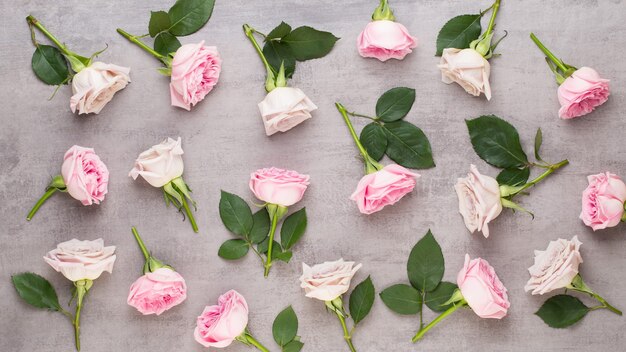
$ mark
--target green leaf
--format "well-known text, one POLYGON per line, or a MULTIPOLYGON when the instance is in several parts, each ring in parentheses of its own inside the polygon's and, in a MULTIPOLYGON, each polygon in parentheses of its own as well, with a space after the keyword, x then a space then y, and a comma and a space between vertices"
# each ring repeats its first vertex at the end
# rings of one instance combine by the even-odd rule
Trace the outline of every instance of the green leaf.
POLYGON ((349 302, 349 311, 355 326, 368 315, 374 302, 375 296, 375 289, 369 275, 365 280, 360 283, 355 287, 350 295, 349 302))
POLYGON ((70 76, 67 60, 63 55, 60 50, 52 46, 39 44, 37 47, 32 57, 31 65, 34 72, 40 80, 49 85, 59 85, 65 83, 70 76))
POLYGON ((185 36, 195 32, 205 25, 211 16, 214 6, 215 0, 177 0, 168 12, 171 23, 169 30, 170 33, 176 36, 185 36))
POLYGON ((298 320, 293 308, 289 306, 278 314, 273 323, 272 330, 273 335, 274 339, 278 345, 282 347, 293 341, 297 334, 298 326, 298 320))
MULTIPOLYGON (((263 254, 267 253, 269 245, 269 235, 266 239, 257 245, 257 251, 262 254, 263 254)), ((275 239, 273 242, 272 256, 275 257, 282 252, 281 245, 275 239)))
POLYGON ((539 316, 548 326, 555 328, 564 328, 573 325, 582 319, 588 312, 589 308, 585 305, 577 298, 572 296, 562 294, 551 297, 547 300, 535 314, 539 316))
POLYGON ((303 61, 313 59, 320 58, 328 54, 332 49, 335 43, 339 38, 335 37, 331 32, 320 31, 308 26, 303 26, 295 29, 290 33, 283 37, 281 41, 290 47, 295 57, 298 61, 303 61))
POLYGON ((271 223, 267 209, 264 207, 253 215, 253 225, 248 238, 252 243, 256 244, 261 243, 264 239, 268 237, 271 223))
POLYGON ((154 38, 158 34, 163 31, 167 31, 171 26, 171 22, 168 13, 164 11, 152 11, 151 16, 149 22, 149 35, 154 38))
POLYGON ((167 32, 162 32, 157 35, 154 41, 154 50, 161 54, 166 56, 171 53, 175 53, 181 45, 180 41, 173 35, 167 32))
POLYGON ((534 154, 536 159, 540 161, 542 160, 539 153, 542 143, 542 131, 539 127, 536 133, 534 144, 534 154))
MULTIPOLYGON (((273 253, 274 251, 273 258, 282 261, 286 263, 289 263, 293 255, 293 252, 288 250, 287 250, 280 252, 276 252, 273 247, 273 253)), ((277 248, 279 247, 274 247, 277 248)))
POLYGON ((498 184, 503 185, 515 186, 520 185, 526 183, 530 175, 530 168, 525 167, 521 169, 517 168, 513 168, 503 169, 498 175, 496 179, 498 184))
POLYGON ((422 298, 419 292, 414 288, 405 284, 397 284, 387 288, 380 293, 380 296, 384 304, 390 309, 398 314, 409 315, 416 314, 420 312, 422 304, 422 298))
POLYGON ((279 41, 269 41, 265 43, 263 49, 263 53, 271 67, 275 70, 276 74, 280 70, 281 62, 284 66, 285 74, 286 78, 291 78, 295 70, 296 64, 296 60, 292 52, 290 47, 286 44, 279 41))
POLYGON ((282 352, 299 352, 303 348, 304 344, 303 342, 294 339, 294 340, 290 342, 282 348, 282 352))
POLYGON ((430 230, 429 230, 425 236, 417 242, 410 253, 407 265, 408 276, 412 286, 423 292, 429 292, 435 290, 441 281, 445 270, 444 259, 441 248, 430 230))
POLYGON ((446 305, 442 305, 445 303, 451 298, 454 292, 458 287, 455 283, 448 282, 443 281, 438 285, 436 289, 430 292, 426 292, 424 302, 430 309, 436 312, 442 312, 448 309, 452 304, 446 305))
POLYGON ((469 131, 471 142, 475 151, 481 159, 496 167, 503 168, 523 167, 529 163, 526 155, 522 148, 517 130, 511 124, 496 116, 492 115, 487 115, 471 120, 465 120, 469 131))
POLYGON ((453 18, 444 25, 438 34, 436 48, 437 46, 436 56, 441 56, 444 49, 447 48, 453 48, 462 49, 469 48, 471 42, 477 39, 481 33, 481 26, 480 21, 482 16, 479 14, 470 14, 468 15, 461 15, 453 18))
POLYGON ((265 41, 269 41, 273 39, 280 39, 286 36, 287 35, 291 32, 291 26, 286 23, 283 21, 266 36, 265 41))
POLYGON ((240 259, 248 253, 250 246, 245 240, 239 239, 232 239, 224 242, 220 247, 218 251, 218 256, 225 259, 229 260, 233 260, 240 259))
POLYGON ((404 118, 411 109, 414 102, 416 94, 414 89, 403 87, 397 87, 389 90, 382 95, 378 100, 376 106, 376 116, 385 122, 392 122, 404 118))
POLYGON ((388 142, 386 134, 381 125, 375 122, 372 122, 364 127, 360 135, 360 141, 370 156, 374 159, 378 161, 382 158, 386 150, 388 142))
POLYGON ((249 235, 253 226, 253 217, 250 208, 244 200, 238 196, 221 190, 221 195, 219 207, 220 218, 228 230, 238 235, 245 237, 249 235))
POLYGON ((430 168, 435 166, 429 141, 422 130, 408 122, 404 121, 398 121, 390 123, 386 123, 383 127, 387 136, 388 142, 386 153, 389 157, 397 163, 407 168, 420 169, 430 168))
POLYGON ((307 223, 306 208, 303 208, 296 212, 295 212, 286 218, 282 226, 280 234, 281 234, 281 244, 284 249, 287 250, 293 247, 303 235, 307 227, 307 223))
POLYGON ((11 278, 14 287, 21 298, 29 304, 38 308, 44 308, 55 311, 61 311, 61 307, 59 303, 57 294, 53 286, 46 279, 39 275, 27 272, 14 275, 11 278))

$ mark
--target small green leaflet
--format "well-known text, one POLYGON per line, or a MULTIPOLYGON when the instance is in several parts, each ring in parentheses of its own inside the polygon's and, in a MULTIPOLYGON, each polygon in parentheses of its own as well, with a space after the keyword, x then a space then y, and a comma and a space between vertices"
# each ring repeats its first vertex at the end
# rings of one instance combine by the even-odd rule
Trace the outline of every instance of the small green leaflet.
POLYGON ((281 42, 286 44, 290 47, 295 58, 299 61, 304 61, 312 59, 320 58, 328 54, 332 49, 335 43, 339 38, 335 37, 332 33, 318 30, 307 26, 303 26, 295 29, 281 39, 281 42))
POLYGON ((215 0, 177 0, 175 4, 170 9, 168 13, 171 24, 170 28, 168 30, 172 35, 179 36, 185 36, 196 32, 206 24, 211 16, 214 6, 215 0))
POLYGON ((218 256, 225 259, 229 260, 233 260, 240 259, 248 253, 250 246, 245 240, 241 239, 232 239, 224 242, 220 247, 218 251, 218 256))
POLYGON ((33 71, 40 80, 49 85, 59 85, 67 82, 70 78, 70 74, 67 60, 58 48, 48 45, 39 44, 33 54, 31 64, 33 71))
POLYGON ((289 306, 278 314, 273 323, 272 330, 273 336, 275 341, 279 346, 284 347, 295 339, 297 334, 298 326, 298 320, 293 308, 289 306))
POLYGON ((266 206, 253 215, 253 225, 248 239, 253 243, 256 244, 260 243, 264 240, 269 236, 269 232, 271 225, 271 223, 268 212, 266 206))
POLYGON ((397 163, 407 168, 420 169, 425 169, 434 167, 435 165, 432 154, 430 143, 428 139, 421 129, 406 121, 397 121, 384 124, 383 128, 387 136, 388 142, 386 153, 389 157, 397 163))
POLYGON ((386 306, 393 311, 399 314, 408 315, 416 314, 420 312, 422 304, 422 297, 419 291, 409 285, 403 284, 397 284, 387 288, 380 293, 380 296, 386 306))
POLYGON ((496 179, 499 185, 503 185, 516 186, 521 185, 526 183, 530 175, 530 168, 526 167, 521 169, 515 168, 503 169, 498 175, 496 179))
POLYGON ((472 120, 466 120, 467 125, 472 145, 476 153, 486 162, 496 167, 503 168, 520 168, 528 165, 528 159, 521 145, 518 133, 514 126, 502 119, 494 115, 485 115, 472 120))
POLYGON ((375 289, 369 275, 365 280, 357 285, 351 293, 349 301, 349 310, 355 326, 368 315, 374 302, 375 296, 375 289))
POLYGON ((445 24, 440 31, 437 38, 436 49, 436 56, 441 56, 444 49, 447 48, 453 48, 462 49, 469 48, 470 43, 478 38, 481 33, 481 26, 480 21, 482 16, 479 14, 469 14, 454 17, 445 24))
POLYGON ((378 162, 384 155, 388 145, 388 140, 382 125, 376 122, 372 122, 364 127, 360 134, 359 140, 366 150, 370 156, 378 162))
POLYGON ((181 45, 180 41, 173 35, 168 32, 162 32, 157 35, 154 41, 154 50, 163 55, 166 56, 171 53, 175 53, 181 45))
POLYGON ((44 308, 55 311, 62 311, 61 307, 59 303, 56 291, 49 281, 37 274, 27 272, 14 275, 11 278, 13 285, 17 292, 24 301, 33 306, 39 308, 44 308))
POLYGON ((578 298, 568 295, 563 294, 550 297, 535 314, 541 318, 548 326, 555 328, 564 328, 572 325, 578 322, 588 313, 589 308, 582 303, 578 298))
POLYGON ((397 87, 389 90, 382 95, 378 100, 376 106, 376 116, 382 121, 387 122, 391 122, 399 120, 405 117, 411 109, 414 102, 416 94, 414 89, 403 87, 397 87))
POLYGON ((290 25, 284 22, 281 22, 278 26, 271 31, 265 38, 265 41, 269 41, 275 39, 281 39, 283 38, 290 33, 292 29, 290 25))
POLYGON ((306 208, 303 208, 298 211, 292 214, 286 218, 282 225, 280 233, 281 235, 281 244, 283 249, 287 250, 291 249, 300 239, 303 235, 307 227, 307 223, 306 208))
POLYGON ((436 289, 430 292, 426 292, 424 302, 430 309, 436 312, 442 312, 448 309, 452 304, 446 305, 442 305, 445 303, 451 298, 454 292, 458 287, 456 284, 449 282, 442 281, 437 287, 436 289))
POLYGON ((427 234, 421 239, 417 243, 413 248, 410 253, 407 265, 408 276, 412 286, 422 292, 429 292, 435 290, 443 278, 445 268, 444 259, 441 248, 434 237, 430 229, 427 234))
POLYGON ((219 206, 219 211, 221 220, 228 230, 235 234, 245 237, 249 235, 253 226, 253 217, 250 208, 244 200, 238 196, 221 190, 221 196, 219 206))
POLYGON ((167 12, 163 11, 152 11, 151 16, 149 22, 149 35, 154 38, 158 34, 163 31, 167 31, 171 25, 170 17, 167 12))

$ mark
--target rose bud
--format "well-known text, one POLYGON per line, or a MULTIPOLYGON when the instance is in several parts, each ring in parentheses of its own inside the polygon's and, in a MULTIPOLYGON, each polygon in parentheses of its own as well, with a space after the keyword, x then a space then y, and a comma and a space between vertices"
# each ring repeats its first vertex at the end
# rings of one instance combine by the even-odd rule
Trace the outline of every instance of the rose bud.
POLYGON ((582 210, 579 218, 588 226, 591 227, 594 231, 616 226, 625 219, 626 184, 616 175, 609 172, 588 176, 589 185, 582 194, 582 210))
POLYGON ((95 62, 76 73, 72 79, 72 87, 73 95, 70 99, 70 107, 72 112, 78 111, 79 114, 98 113, 102 110, 107 103, 111 101, 115 93, 125 88, 130 81, 130 68, 99 62, 95 62))

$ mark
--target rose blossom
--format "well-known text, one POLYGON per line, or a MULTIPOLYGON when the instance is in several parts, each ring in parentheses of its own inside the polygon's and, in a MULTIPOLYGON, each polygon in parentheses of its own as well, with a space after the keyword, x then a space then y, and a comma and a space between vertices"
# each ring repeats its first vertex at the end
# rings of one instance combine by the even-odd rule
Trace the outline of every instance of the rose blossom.
POLYGON ((197 327, 195 328, 194 335, 196 341, 206 347, 210 347, 223 348, 228 346, 239 336, 245 331, 248 321, 248 306, 243 296, 241 296, 236 290, 231 290, 219 297, 217 305, 210 306, 206 306, 202 314, 197 319, 197 327))
POLYGON ((359 182, 356 189, 350 198, 356 202, 360 212, 364 214, 370 214, 382 210, 385 206, 394 204, 407 194, 411 192, 416 184, 416 180, 420 175, 412 172, 401 166, 395 164, 391 164, 386 166, 381 170, 364 176, 359 182))
POLYGON ((182 158, 183 150, 181 146, 181 137, 175 140, 169 137, 160 144, 153 146, 148 150, 141 153, 135 161, 134 168, 130 171, 129 175, 134 179, 141 175, 146 181, 154 187, 161 187, 183 174, 184 166, 182 158))
POLYGON ((442 81, 447 84, 455 82, 464 88, 470 95, 479 96, 482 92, 489 101, 491 97, 491 90, 489 81, 490 71, 490 63, 479 53, 473 49, 463 49, 447 48, 443 50, 440 62, 438 66, 442 73, 442 81))
POLYGON ((218 82, 221 70, 221 65, 222 61, 216 46, 204 46, 204 40, 197 44, 190 44, 182 45, 176 52, 173 58, 171 66, 171 81, 170 85, 171 99, 171 104, 185 109, 189 111, 192 106, 203 100, 218 82))
POLYGON ((498 182, 494 178, 480 174, 475 165, 470 165, 470 172, 466 178, 458 178, 455 188, 459 202, 459 210, 469 231, 473 233, 477 230, 482 232, 485 238, 489 237, 489 229, 488 224, 500 214, 502 210, 502 206, 498 182))
POLYGON ((70 107, 73 114, 77 109, 80 114, 99 113, 109 101, 111 101, 116 92, 125 88, 130 81, 130 68, 99 62, 94 62, 89 66, 81 70, 72 77, 72 87, 73 95, 70 99, 70 107))
POLYGON ((560 239, 556 241, 551 241, 545 251, 535 251, 535 263, 528 270, 531 276, 528 282, 524 288, 526 292, 531 291, 533 295, 539 294, 542 295, 557 289, 563 288, 569 285, 578 273, 579 264, 583 262, 579 249, 582 244, 575 235, 571 241, 560 239))
POLYGON ((166 267, 162 267, 153 272, 149 272, 137 279, 131 286, 127 302, 131 306, 135 307, 138 311, 145 315, 152 314, 159 315, 165 311, 183 302, 187 297, 186 293, 187 289, 184 278, 178 272, 166 267))
POLYGON ((272 167, 258 170, 251 174, 249 185, 250 188, 257 198, 267 203, 280 205, 286 207, 293 205, 301 200, 309 184, 310 176, 301 174, 295 171, 272 167))
POLYGON ((598 106, 604 104, 608 99, 609 93, 609 80, 601 78, 599 74, 594 69, 587 67, 581 67, 565 80, 558 88, 558 98, 561 105, 558 116, 564 119, 569 119, 581 116, 590 113, 598 106))
POLYGON ((342 258, 337 261, 331 262, 326 262, 309 267, 307 264, 303 263, 303 275, 300 277, 301 287, 305 289, 306 297, 314 298, 324 301, 331 301, 348 291, 352 277, 361 268, 361 264, 354 266, 355 262, 344 262, 342 258))
POLYGON ((618 225, 624 213, 624 204, 626 201, 626 184, 616 175, 609 172, 588 176, 589 185, 582 194, 582 209, 580 217, 586 225, 591 227, 594 231, 618 225))
POLYGON ((411 53, 413 48, 417 47, 417 39, 410 35, 406 27, 399 23, 388 20, 377 20, 369 23, 360 34, 357 40, 358 53, 363 57, 372 57, 384 62, 392 58, 402 60, 407 54, 411 53))
POLYGON ((506 316, 510 303, 508 299, 507 290, 502 283, 493 269, 486 260, 479 258, 471 260, 468 254, 466 254, 464 266, 457 276, 457 283, 463 297, 473 311, 481 318, 491 318, 500 319, 506 316))
POLYGON ((312 117, 311 112, 318 108, 299 88, 285 87, 277 87, 267 94, 263 101, 258 104, 259 109, 261 113, 267 136, 273 135, 277 132, 286 132, 304 121, 312 117))
POLYGON ((74 282, 85 279, 92 280, 96 279, 105 271, 111 273, 116 259, 116 254, 114 256, 115 246, 109 246, 105 247, 102 239, 91 241, 87 240, 83 241, 74 239, 58 244, 56 249, 52 250, 45 255, 44 260, 58 272, 62 273, 67 279, 74 282))
POLYGON ((106 166, 96 154, 92 148, 86 148, 75 145, 64 154, 64 161, 62 165, 62 176, 68 192, 72 197, 80 201, 84 205, 98 204, 103 201, 108 191, 109 172, 106 166))

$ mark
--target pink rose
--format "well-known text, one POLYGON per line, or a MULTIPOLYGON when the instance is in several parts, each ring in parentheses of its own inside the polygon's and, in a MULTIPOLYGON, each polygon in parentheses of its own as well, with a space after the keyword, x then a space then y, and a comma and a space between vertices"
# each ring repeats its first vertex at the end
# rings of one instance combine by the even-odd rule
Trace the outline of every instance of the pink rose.
POLYGON ((109 172, 106 166, 94 152, 93 148, 86 148, 74 145, 65 154, 62 169, 62 176, 68 192, 72 197, 82 202, 83 205, 99 204, 104 198, 108 191, 109 172))
POLYGON ((493 269, 486 260, 479 258, 471 260, 466 253, 464 266, 457 276, 457 284, 462 295, 472 310, 481 318, 491 318, 500 319, 506 316, 510 304, 507 294, 507 290, 502 283, 493 269))
POLYGON ((326 262, 310 267, 303 262, 303 275, 300 277, 301 287, 305 289, 306 297, 313 298, 324 301, 332 301, 343 294, 348 291, 352 279, 356 272, 361 268, 361 264, 354 266, 355 262, 344 262, 342 258, 337 261, 331 262, 326 262))
POLYGON ((190 44, 182 45, 175 53, 171 66, 171 81, 170 85, 171 99, 172 106, 177 106, 185 109, 189 111, 192 105, 195 105, 202 100, 213 88, 218 83, 222 61, 216 47, 212 46, 204 46, 204 40, 197 44, 190 44))
POLYGON ((90 280, 95 280, 105 271, 111 273, 116 259, 115 250, 115 246, 111 246, 105 247, 103 239, 99 239, 92 241, 80 241, 76 239, 57 244, 57 248, 47 253, 44 259, 54 270, 61 273, 68 279, 74 282, 85 279, 90 280))
POLYGON ((580 217, 587 226, 591 227, 594 231, 618 225, 624 214, 624 204, 626 201, 626 184, 617 176, 609 172, 588 176, 589 185, 583 193, 582 200, 582 210, 580 217))
POLYGON ((372 57, 384 62, 392 58, 402 60, 407 54, 411 53, 413 48, 417 47, 417 38, 410 35, 406 27, 399 23, 388 20, 378 20, 368 23, 357 39, 358 52, 363 57, 372 57))
POLYGON ((356 202, 360 212, 364 214, 370 214, 382 210, 385 206, 394 204, 407 194, 411 192, 416 184, 416 180, 420 175, 412 172, 401 166, 395 164, 391 164, 386 166, 381 170, 364 176, 359 182, 356 189, 350 198, 356 202))
POLYGON ((278 132, 286 132, 299 124, 312 117, 311 112, 318 108, 299 88, 287 87, 277 87, 267 94, 263 101, 258 104, 259 109, 261 113, 267 137, 278 132))
POLYGON ((310 176, 301 174, 295 171, 272 167, 268 168, 260 169, 251 174, 249 185, 250 188, 257 198, 267 203, 280 205, 286 207, 293 205, 301 200, 309 184, 310 176))
POLYGON ((466 92, 474 96, 479 96, 482 92, 489 101, 491 97, 491 91, 489 79, 490 75, 490 64, 480 53, 473 49, 465 49, 447 48, 443 50, 440 62, 438 66, 442 74, 442 81, 447 84, 456 83, 465 89, 466 92))
POLYGON ((554 290, 567 287, 579 272, 578 267, 583 261, 579 250, 582 244, 575 235, 571 240, 560 239, 556 241, 551 241, 545 251, 535 251, 535 263, 528 270, 531 276, 524 289, 527 292, 532 290, 532 295, 549 293, 554 290))
POLYGON ((248 322, 248 306, 243 296, 241 296, 236 290, 231 290, 219 297, 218 301, 218 305, 206 306, 202 314, 197 319, 197 326, 194 332, 195 341, 206 347, 210 347, 223 348, 228 346, 238 337, 244 333, 248 322))
POLYGON ((588 67, 583 67, 577 70, 562 83, 558 89, 558 98, 561 105, 558 116, 564 119, 569 119, 581 116, 590 113, 598 106, 606 102, 610 93, 609 90, 609 80, 601 78, 597 72, 593 69, 588 67))
POLYGON ((459 210, 464 220, 466 227, 470 232, 481 231, 486 238, 489 237, 489 229, 488 224, 500 214, 502 210, 502 206, 498 182, 494 178, 480 174, 475 165, 470 165, 470 172, 466 178, 458 178, 455 188, 459 202, 459 210))
POLYGON ((165 311, 183 302, 187 297, 186 293, 187 289, 184 278, 178 273, 170 268, 162 267, 153 272, 149 272, 137 279, 131 286, 127 302, 131 306, 135 307, 138 311, 145 315, 152 314, 159 315, 165 311))
POLYGON ((70 100, 70 108, 73 113, 78 110, 79 114, 98 113, 102 110, 107 103, 111 101, 115 93, 125 88, 130 81, 130 68, 99 62, 95 62, 76 73, 72 79, 72 88, 73 94, 70 100))

